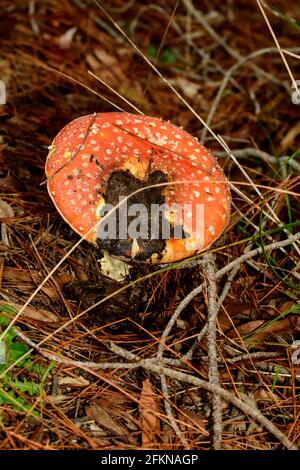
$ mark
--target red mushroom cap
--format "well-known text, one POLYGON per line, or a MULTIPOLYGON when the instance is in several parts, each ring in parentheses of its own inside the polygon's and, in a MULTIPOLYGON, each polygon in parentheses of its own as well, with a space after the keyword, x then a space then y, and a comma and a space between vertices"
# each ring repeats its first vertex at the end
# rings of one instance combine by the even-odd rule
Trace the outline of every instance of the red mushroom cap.
MULTIPOLYGON (((116 112, 83 116, 66 125, 55 138, 49 149, 46 166, 49 193, 57 209, 69 225, 82 236, 100 221, 100 210, 106 202, 106 190, 109 179, 113 173, 122 171, 147 184, 149 175, 157 171, 162 172, 166 177, 166 181, 180 184, 167 184, 162 187, 165 206, 176 206, 189 208, 183 213, 165 214, 166 218, 173 224, 181 224, 185 232, 192 237, 166 240, 162 253, 151 253, 147 261, 153 263, 166 263, 186 258, 206 249, 217 239, 227 225, 230 215, 231 198, 226 177, 214 158, 195 138, 173 124, 156 118, 116 112), (197 207, 203 207, 204 217, 201 228, 195 226, 195 211, 197 207)), ((135 249, 122 253, 111 253, 121 256, 134 257, 139 248, 133 239, 135 249)), ((96 227, 85 237, 89 241, 96 243, 97 239, 96 227)))

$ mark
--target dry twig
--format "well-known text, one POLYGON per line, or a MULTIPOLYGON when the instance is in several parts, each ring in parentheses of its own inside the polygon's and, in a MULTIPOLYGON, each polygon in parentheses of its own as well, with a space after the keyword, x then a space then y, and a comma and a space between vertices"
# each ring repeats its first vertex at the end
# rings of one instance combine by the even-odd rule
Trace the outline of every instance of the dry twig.
MULTIPOLYGON (((204 272, 207 284, 207 311, 208 315, 207 324, 207 346, 208 356, 209 378, 210 383, 220 387, 219 377, 216 343, 217 338, 216 333, 216 325, 218 310, 219 310, 217 302, 217 291, 215 270, 214 255, 209 253, 204 255, 206 263, 204 268, 204 272)), ((220 450, 222 441, 222 410, 221 395, 213 395, 212 399, 213 421, 214 422, 213 429, 214 432, 213 437, 213 445, 215 450, 220 450)))

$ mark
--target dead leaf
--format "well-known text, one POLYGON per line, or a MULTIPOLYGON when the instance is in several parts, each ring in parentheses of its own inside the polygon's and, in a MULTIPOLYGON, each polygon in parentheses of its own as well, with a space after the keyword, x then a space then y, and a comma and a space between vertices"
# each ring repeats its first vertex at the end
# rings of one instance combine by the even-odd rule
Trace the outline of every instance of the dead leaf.
POLYGON ((98 49, 94 49, 93 54, 90 53, 86 55, 86 60, 89 66, 95 74, 99 76, 102 80, 108 84, 113 87, 119 86, 120 83, 127 84, 127 79, 126 75, 122 69, 122 62, 118 58, 102 49, 96 48, 98 49))
POLYGON ((0 74, 1 78, 6 84, 6 86, 8 86, 10 82, 10 80, 14 77, 14 73, 12 68, 12 64, 9 60, 5 59, 1 59, 0 62, 0 74))
POLYGON ((279 320, 273 321, 255 320, 239 326, 234 330, 231 331, 226 335, 231 338, 238 338, 237 331, 241 337, 247 336, 252 333, 254 334, 251 337, 247 339, 247 342, 259 343, 265 340, 272 335, 278 335, 288 333, 295 333, 296 331, 300 331, 300 317, 295 315, 291 315, 287 317, 279 320), (256 329, 259 329, 256 334, 255 331, 256 329))
MULTIPOLYGON (((53 313, 41 308, 36 308, 29 305, 28 305, 23 312, 21 316, 44 322, 55 322, 59 321, 59 318, 53 313)), ((5 304, 2 303, 0 306, 4 306, 8 308, 12 308, 16 310, 17 313, 22 307, 22 304, 13 303, 5 304)))
POLYGON ((118 63, 118 61, 116 57, 110 54, 103 49, 101 48, 96 48, 95 50, 94 48, 94 53, 99 62, 101 62, 109 67, 112 67, 118 63))
MULTIPOLYGON (((24 188, 22 183, 18 181, 15 177, 10 174, 7 175, 7 176, 0 178, 0 191, 3 192, 13 192, 22 191, 24 188)), ((0 150, 1 152, 1 147, 0 150)))
POLYGON ((300 317, 297 315, 290 315, 285 318, 268 323, 265 330, 261 332, 258 336, 260 341, 267 335, 271 334, 276 335, 287 333, 294 333, 300 330, 300 317))
POLYGON ((14 282, 14 285, 18 285, 22 284, 22 288, 24 287, 23 284, 32 284, 32 281, 38 281, 38 278, 40 278, 39 274, 32 271, 31 271, 29 275, 29 271, 17 268, 11 267, 5 267, 3 271, 3 280, 6 281, 10 281, 14 282))
POLYGON ((230 331, 227 335, 230 338, 238 338, 239 336, 243 337, 248 335, 253 332, 266 322, 263 320, 253 320, 241 325, 230 331))
POLYGON ((276 399, 279 403, 280 399, 279 396, 273 393, 271 390, 261 387, 255 391, 254 392, 254 397, 257 402, 263 401, 267 401, 276 402, 276 399))
POLYGON ((132 400, 128 397, 117 391, 110 391, 105 394, 102 391, 101 396, 102 397, 97 399, 97 403, 103 408, 114 415, 120 416, 122 413, 127 414, 131 408, 132 400))
POLYGON ((102 407, 96 402, 92 402, 89 406, 86 407, 86 413, 89 418, 93 419, 98 424, 108 430, 115 435, 125 437, 128 432, 125 427, 119 424, 116 419, 112 417, 112 414, 102 407))
POLYGON ((181 410, 178 415, 179 421, 179 425, 182 431, 187 433, 187 435, 191 435, 195 433, 203 435, 203 437, 209 435, 209 432, 207 430, 207 418, 205 418, 204 413, 202 414, 187 410, 181 410))
POLYGON ((193 98, 197 96, 201 87, 200 85, 187 79, 183 77, 177 77, 176 79, 172 80, 173 84, 178 86, 182 91, 188 98, 193 98))
POLYGON ((139 411, 141 419, 142 439, 142 448, 151 448, 157 440, 157 436, 160 430, 159 408, 159 404, 157 396, 154 391, 153 387, 150 380, 146 379, 143 383, 143 386, 139 402, 139 411))
POLYGON ((68 395, 58 394, 60 395, 47 395, 47 400, 52 404, 59 405, 67 402, 70 400, 70 396, 68 395))
POLYGON ((74 37, 77 31, 77 27, 73 27, 69 29, 66 32, 60 36, 57 41, 59 46, 62 50, 69 49, 71 48, 74 37))

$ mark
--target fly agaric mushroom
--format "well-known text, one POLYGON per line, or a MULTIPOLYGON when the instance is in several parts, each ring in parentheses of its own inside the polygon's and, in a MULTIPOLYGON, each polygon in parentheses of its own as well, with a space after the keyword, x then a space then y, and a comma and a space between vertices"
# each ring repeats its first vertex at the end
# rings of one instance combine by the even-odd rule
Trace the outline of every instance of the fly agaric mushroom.
MULTIPOLYGON (((46 173, 49 193, 58 211, 65 220, 77 233, 111 254, 122 259, 133 259, 150 263, 168 263, 189 257, 208 248, 220 235, 228 224, 230 213, 231 198, 226 177, 214 158, 195 138, 180 128, 157 118, 116 112, 83 116, 66 125, 55 138, 49 149, 46 165, 46 173), (105 219, 103 210, 106 206, 115 207, 122 197, 126 199, 127 223, 125 229, 126 237, 121 237, 119 233, 114 237, 99 236, 99 222, 113 221, 120 225, 122 204, 114 212, 114 220, 109 214, 105 219), (143 204, 148 215, 134 224, 134 206, 138 203, 143 204), (135 227, 144 223, 143 234, 135 237, 130 235, 129 226, 132 222, 135 227), (161 237, 161 229, 168 222, 170 230, 168 237, 161 237), (154 221, 160 226, 153 237, 151 229, 154 221), (163 208, 154 215, 150 212, 153 207, 163 208), (182 228, 182 236, 177 236, 182 228)), ((120 228, 124 232, 124 224, 120 228)))

